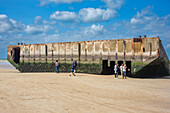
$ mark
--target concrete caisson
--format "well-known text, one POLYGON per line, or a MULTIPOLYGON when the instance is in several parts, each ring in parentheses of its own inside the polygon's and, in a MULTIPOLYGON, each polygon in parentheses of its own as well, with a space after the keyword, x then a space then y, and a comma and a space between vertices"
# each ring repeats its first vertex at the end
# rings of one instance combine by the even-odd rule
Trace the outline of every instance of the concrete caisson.
POLYGON ((123 39, 101 40, 90 41, 68 42, 55 43, 35 44, 28 44, 8 45, 8 60, 13 61, 19 65, 19 70, 22 72, 38 72, 55 71, 55 60, 59 60, 61 65, 60 70, 62 72, 69 72, 71 67, 72 62, 76 59, 78 63, 77 72, 89 73, 100 74, 114 74, 114 66, 116 62, 120 65, 123 63, 127 65, 127 70, 128 76, 137 77, 153 77, 164 76, 169 74, 169 60, 159 37, 152 37, 148 38, 139 36, 139 38, 123 39), (48 68, 48 64, 50 65, 48 68))

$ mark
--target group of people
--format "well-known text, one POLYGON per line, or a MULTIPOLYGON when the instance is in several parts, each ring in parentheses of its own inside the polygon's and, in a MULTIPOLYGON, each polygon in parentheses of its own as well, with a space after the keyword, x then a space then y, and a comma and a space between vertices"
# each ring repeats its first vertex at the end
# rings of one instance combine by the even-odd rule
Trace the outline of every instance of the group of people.
MULTIPOLYGON (((119 68, 118 63, 116 63, 114 67, 115 77, 117 80, 119 72, 121 73, 121 78, 122 76, 124 80, 124 77, 126 80, 126 70, 127 68, 125 64, 124 65, 122 64, 119 68)), ((71 67, 71 74, 70 72, 69 76, 74 75, 72 76, 77 76, 75 74, 76 70, 77 62, 78 61, 74 60, 71 67)), ((59 73, 59 72, 60 62, 59 64, 58 60, 56 60, 56 72, 59 73)))
POLYGON ((124 77, 126 80, 126 70, 127 68, 125 64, 123 66, 123 64, 119 67, 117 63, 116 63, 114 67, 115 77, 115 79, 118 79, 118 75, 120 71, 121 73, 121 78, 122 76, 124 80, 124 77))
MULTIPOLYGON (((70 75, 68 76, 74 75, 72 76, 77 76, 75 74, 76 70, 77 62, 75 59, 72 64, 71 71, 70 75)), ((58 60, 56 60, 56 72, 59 73, 59 72, 60 62, 59 64, 58 60)))

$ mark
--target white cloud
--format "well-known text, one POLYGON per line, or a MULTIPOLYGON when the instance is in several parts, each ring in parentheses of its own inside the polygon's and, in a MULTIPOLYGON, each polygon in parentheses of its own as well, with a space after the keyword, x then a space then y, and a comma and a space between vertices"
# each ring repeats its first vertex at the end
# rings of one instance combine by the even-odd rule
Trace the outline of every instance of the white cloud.
MULTIPOLYGON (((65 4, 63 3, 67 4, 70 4, 76 2, 78 3, 86 0, 39 0, 40 2, 40 4, 41 6, 46 5, 51 3, 60 4, 65 4)), ((120 9, 124 3, 124 0, 100 0, 105 3, 107 8, 112 9, 120 9)), ((95 0, 90 0, 93 1, 95 0)))
POLYGON ((132 18, 131 21, 132 24, 140 23, 141 21, 141 20, 134 18, 132 18))
POLYGON ((165 17, 162 17, 166 20, 169 20, 170 18, 170 14, 166 15, 165 17))
POLYGON ((41 16, 36 16, 34 19, 34 23, 36 24, 40 24, 41 22, 41 16))
POLYGON ((0 17, 0 19, 4 19, 8 17, 7 16, 3 14, 1 14, 0 17))
POLYGON ((32 35, 36 35, 36 36, 41 34, 45 34, 50 33, 52 30, 56 30, 54 29, 56 28, 51 26, 56 25, 56 22, 52 21, 50 21, 42 20, 42 17, 40 16, 36 16, 34 19, 34 24, 27 25, 25 31, 27 33, 32 35))
POLYGON ((79 11, 80 18, 81 18, 83 22, 94 22, 105 21, 115 17, 116 13, 116 11, 115 10, 111 10, 109 9, 105 10, 98 8, 97 9, 91 8, 84 8, 79 11))
POLYGON ((38 39, 35 41, 40 40, 36 37, 38 37, 42 40, 40 41, 44 41, 48 43, 53 42, 69 42, 78 41, 93 40, 104 39, 105 36, 102 34, 105 33, 105 30, 103 25, 98 25, 100 24, 96 25, 94 24, 88 27, 81 27, 80 29, 71 31, 67 31, 62 33, 52 34, 42 34, 42 35, 40 34, 35 36, 31 36, 31 39, 38 39))
POLYGON ((100 35, 104 32, 103 25, 99 25, 98 23, 98 25, 92 24, 91 26, 86 28, 85 30, 85 34, 88 35, 100 35))
POLYGON ((152 12, 153 8, 152 6, 148 6, 142 10, 141 11, 141 12, 138 11, 136 16, 135 14, 135 17, 140 18, 144 16, 151 16, 155 13, 152 12))
POLYGON ((40 5, 45 5, 51 3, 60 4, 65 3, 69 4, 75 2, 82 2, 84 0, 38 0, 40 1, 40 5))
POLYGON ((64 42, 69 41, 73 42, 74 41, 82 41, 91 40, 95 40, 104 39, 105 37, 104 35, 105 31, 104 26, 99 24, 98 25, 92 24, 91 26, 87 27, 81 27, 79 30, 67 31, 63 33, 58 34, 57 37, 53 37, 53 40, 51 37, 50 40, 56 41, 54 42, 59 41, 64 42))
POLYGON ((35 35, 45 33, 49 33, 52 28, 51 26, 47 25, 27 25, 27 27, 25 31, 30 34, 35 35))
POLYGON ((5 34, 3 33, 7 34, 5 33, 19 32, 23 31, 25 27, 25 25, 18 21, 16 21, 7 17, 6 15, 0 15, 0 34, 5 34))
MULTIPOLYGON (((153 9, 153 7, 148 6, 142 10, 137 12, 137 14, 133 16, 129 22, 122 23, 121 28, 122 31, 123 29, 123 34, 130 37, 138 37, 140 35, 147 35, 147 37, 154 37, 159 36, 162 41, 163 45, 168 45, 164 47, 170 56, 170 53, 168 52, 170 48, 170 40, 169 36, 170 32, 170 14, 166 15, 167 16, 160 17, 152 11, 153 9)), ((120 30, 120 25, 119 28, 120 30)))
POLYGON ((108 9, 106 10, 98 8, 97 9, 91 8, 84 8, 80 10, 79 13, 64 11, 61 12, 57 11, 49 17, 52 19, 54 19, 62 21, 73 21, 77 22, 81 21, 86 22, 95 22, 106 21, 111 19, 115 17, 117 13, 115 10, 108 9))
POLYGON ((12 29, 12 23, 9 18, 5 15, 0 15, 0 33, 6 33, 8 31, 12 29))
POLYGON ((76 18, 78 18, 77 14, 75 12, 61 11, 62 12, 57 11, 53 14, 49 16, 51 17, 49 18, 63 21, 72 21, 79 20, 76 18))
POLYGON ((151 20, 155 19, 156 17, 158 19, 157 15, 155 15, 152 11, 153 7, 149 6, 145 8, 140 12, 138 11, 136 15, 132 18, 131 19, 131 23, 134 24, 145 24, 151 22, 151 20))
POLYGON ((100 0, 102 1, 107 4, 106 5, 106 6, 111 9, 120 9, 123 4, 124 4, 124 0, 100 0))

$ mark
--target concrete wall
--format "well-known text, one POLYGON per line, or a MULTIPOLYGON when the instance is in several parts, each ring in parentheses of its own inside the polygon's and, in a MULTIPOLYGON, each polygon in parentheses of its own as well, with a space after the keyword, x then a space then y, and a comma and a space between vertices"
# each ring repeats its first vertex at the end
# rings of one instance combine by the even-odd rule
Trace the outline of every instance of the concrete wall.
MULTIPOLYGON (((69 72, 69 66, 70 68, 73 61, 73 60, 77 59, 78 63, 78 72, 92 73, 101 74, 113 74, 114 72, 114 65, 117 61, 126 63, 126 61, 130 62, 130 67, 128 67, 129 73, 134 74, 138 72, 139 71, 143 74, 142 68, 144 71, 147 68, 143 68, 155 60, 159 58, 159 57, 168 61, 169 61, 165 51, 163 47, 159 38, 159 37, 144 38, 138 37, 140 38, 124 39, 102 40, 91 41, 71 42, 54 43, 38 44, 30 44, 16 45, 12 45, 8 46, 8 60, 13 60, 19 57, 15 57, 15 48, 20 48, 20 53, 19 53, 21 65, 19 69, 23 72, 35 72, 39 71, 42 72, 46 71, 51 71, 49 67, 49 70, 44 69, 44 67, 48 67, 53 66, 55 70, 55 65, 48 64, 50 65, 45 64, 48 63, 54 62, 52 63, 54 64, 55 60, 59 60, 59 61, 62 65, 62 71, 65 72, 63 71, 69 72), (31 69, 30 71, 23 67, 23 66, 28 67, 31 69), (40 67, 35 70, 33 69, 36 67, 40 67)), ((163 64, 165 64, 164 61, 163 64)), ((151 68, 153 67, 152 65, 151 68)))
POLYGON ((58 59, 62 61, 66 60, 71 62, 74 58, 75 59, 83 61, 88 61, 109 60, 120 60, 139 61, 143 61, 145 62, 153 58, 155 58, 159 56, 159 38, 142 38, 141 41, 134 41, 134 39, 128 39, 108 40, 89 41, 75 42, 55 43, 39 44, 19 45, 12 46, 8 46, 8 59, 12 59, 11 53, 12 49, 16 47, 20 47, 20 62, 28 62, 26 61, 33 62, 52 62, 58 59))

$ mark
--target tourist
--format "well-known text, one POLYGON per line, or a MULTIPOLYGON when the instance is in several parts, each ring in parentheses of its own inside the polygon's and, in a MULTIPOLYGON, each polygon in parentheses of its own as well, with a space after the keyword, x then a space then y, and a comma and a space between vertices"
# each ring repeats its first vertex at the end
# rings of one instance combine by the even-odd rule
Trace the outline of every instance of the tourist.
POLYGON ((59 73, 59 72, 60 62, 59 64, 58 60, 56 60, 56 72, 59 73))
POLYGON ((125 78, 126 80, 126 68, 127 68, 125 64, 123 67, 123 80, 125 78))
POLYGON ((120 67, 121 75, 121 79, 123 76, 123 63, 120 67))
POLYGON ((76 72, 77 60, 75 60, 72 65, 73 70, 74 68, 74 74, 76 72))
POLYGON ((71 76, 72 73, 75 77, 75 73, 73 68, 71 68, 71 72, 69 76, 71 76))
POLYGON ((70 76, 71 76, 71 72, 75 77, 76 75, 75 74, 76 70, 77 62, 78 61, 74 60, 73 64, 72 64, 70 76))
POLYGON ((114 67, 115 75, 115 79, 119 78, 118 77, 118 64, 116 63, 114 67))

